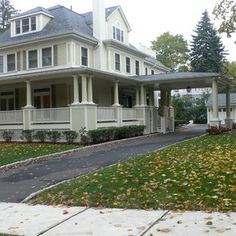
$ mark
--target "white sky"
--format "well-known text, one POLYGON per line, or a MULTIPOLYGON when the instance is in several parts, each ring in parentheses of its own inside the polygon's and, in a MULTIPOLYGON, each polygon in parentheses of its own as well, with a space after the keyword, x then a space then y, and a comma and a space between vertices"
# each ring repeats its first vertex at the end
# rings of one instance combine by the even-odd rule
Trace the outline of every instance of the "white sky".
MULTIPOLYGON (((197 23, 200 19, 203 11, 207 9, 210 15, 214 7, 217 0, 143 0, 105 0, 106 5, 107 7, 117 5, 121 5, 122 8, 131 26, 132 30, 130 34, 130 42, 137 46, 140 43, 146 46, 151 46, 150 41, 156 40, 156 37, 165 32, 168 31, 172 34, 182 34, 190 42, 192 38, 191 35, 192 35, 197 23)), ((79 13, 83 13, 92 10, 92 0, 23 0, 11 0, 11 1, 15 8, 24 11, 40 6, 47 8, 59 4, 69 8, 73 5, 73 10, 79 13)), ((222 35, 223 42, 229 54, 228 59, 231 61, 236 61, 236 44, 233 43, 236 41, 236 35, 233 35, 233 37, 229 39, 222 35)), ((211 20, 213 21, 213 17, 211 14, 211 20)))

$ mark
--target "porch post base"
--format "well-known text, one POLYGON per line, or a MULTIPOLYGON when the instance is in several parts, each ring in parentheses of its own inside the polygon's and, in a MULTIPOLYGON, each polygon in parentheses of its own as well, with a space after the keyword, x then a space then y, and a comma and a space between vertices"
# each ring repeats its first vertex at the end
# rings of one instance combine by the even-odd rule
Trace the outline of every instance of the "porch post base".
POLYGON ((225 121, 225 127, 229 129, 232 129, 233 127, 233 119, 229 118, 226 118, 225 121))
POLYGON ((36 107, 30 106, 32 105, 28 105, 24 107, 23 108, 23 128, 24 130, 28 130, 31 129, 32 115, 32 110, 36 107))
POLYGON ((221 120, 211 120, 210 122, 210 126, 213 127, 218 127, 218 129, 221 125, 221 120))

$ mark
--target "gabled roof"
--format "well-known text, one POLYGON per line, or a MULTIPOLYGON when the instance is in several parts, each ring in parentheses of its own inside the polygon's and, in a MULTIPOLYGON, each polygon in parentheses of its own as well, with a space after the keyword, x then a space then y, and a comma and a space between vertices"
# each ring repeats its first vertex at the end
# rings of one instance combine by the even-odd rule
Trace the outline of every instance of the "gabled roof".
MULTIPOLYGON (((218 104, 221 108, 222 107, 226 106, 226 94, 218 94, 218 104)), ((231 93, 230 96, 231 105, 232 105, 236 106, 236 93, 231 93)), ((207 107, 211 107, 212 105, 212 96, 210 97, 209 98, 206 104, 207 107)))
POLYGON ((57 6, 46 9, 54 17, 50 21, 42 30, 38 32, 21 35, 13 37, 10 36, 10 29, 1 34, 0 35, 0 47, 7 46, 27 42, 34 40, 46 39, 52 37, 63 35, 67 35, 71 33, 82 37, 97 43, 97 39, 94 38, 92 30, 86 23, 83 16, 61 5, 57 5, 57 6))
MULTIPOLYGON (((89 12, 81 14, 85 19, 86 23, 89 25, 91 25, 93 22, 93 16, 92 11, 89 12)), ((119 6, 112 6, 114 7, 110 7, 105 9, 106 17, 107 19, 117 8, 118 10, 119 6)))
POLYGON ((39 12, 42 12, 48 15, 52 15, 50 11, 49 11, 45 8, 41 7, 37 7, 32 9, 19 14, 18 14, 11 19, 12 20, 23 17, 28 15, 32 15, 39 12))

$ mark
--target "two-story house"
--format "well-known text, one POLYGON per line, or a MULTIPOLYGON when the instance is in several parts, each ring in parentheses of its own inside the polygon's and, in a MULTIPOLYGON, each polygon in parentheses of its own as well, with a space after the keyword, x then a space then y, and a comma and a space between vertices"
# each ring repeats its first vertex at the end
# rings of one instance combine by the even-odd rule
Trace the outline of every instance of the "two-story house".
POLYGON ((161 106, 166 107, 162 117, 158 115, 157 110, 153 105, 153 92, 159 85, 156 80, 155 75, 166 73, 168 69, 154 58, 139 50, 130 44, 129 39, 130 26, 121 7, 116 6, 105 9, 104 0, 93 0, 93 11, 83 14, 79 14, 60 5, 49 8, 38 7, 13 17, 10 22, 10 28, 0 35, 0 130, 9 129, 17 130, 30 129, 38 130, 42 129, 79 130, 84 126, 88 130, 105 127, 141 124, 146 125, 146 133, 169 130, 173 130, 173 109, 169 109, 170 103, 170 87, 168 80, 160 78, 160 82, 168 83, 163 85, 162 98, 161 106))

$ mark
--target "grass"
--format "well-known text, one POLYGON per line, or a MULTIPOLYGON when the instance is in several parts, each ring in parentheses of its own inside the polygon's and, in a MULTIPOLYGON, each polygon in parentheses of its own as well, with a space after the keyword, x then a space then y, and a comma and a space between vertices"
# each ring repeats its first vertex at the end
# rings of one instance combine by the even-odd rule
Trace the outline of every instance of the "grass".
POLYGON ((73 144, 74 145, 60 144, 39 143, 0 143, 0 166, 13 163, 18 161, 22 161, 27 159, 34 158, 40 156, 54 153, 69 150, 74 148, 79 147, 79 145, 73 144))
POLYGON ((230 211, 236 211, 236 133, 214 136, 207 136, 201 137, 152 153, 135 158, 125 162, 119 163, 111 167, 101 170, 60 185, 54 188, 39 194, 36 198, 31 200, 31 203, 36 204, 36 203, 57 205, 105 207, 126 208, 159 209, 219 211, 225 212, 230 211))

